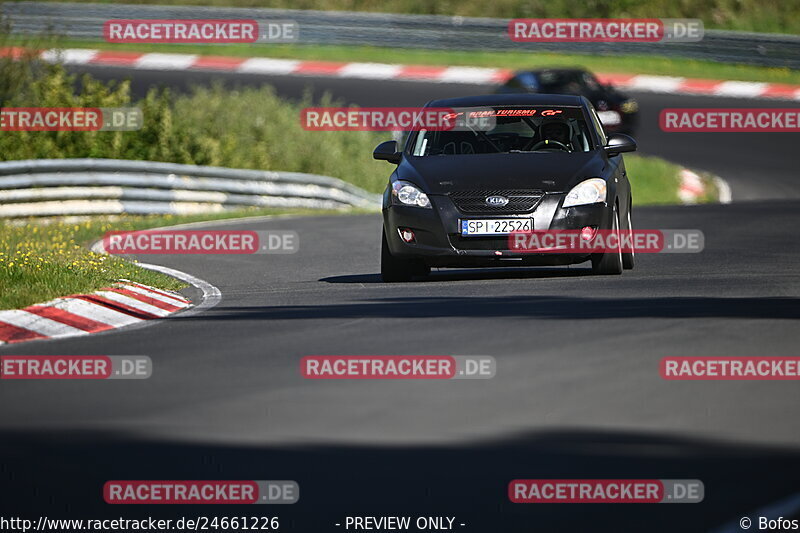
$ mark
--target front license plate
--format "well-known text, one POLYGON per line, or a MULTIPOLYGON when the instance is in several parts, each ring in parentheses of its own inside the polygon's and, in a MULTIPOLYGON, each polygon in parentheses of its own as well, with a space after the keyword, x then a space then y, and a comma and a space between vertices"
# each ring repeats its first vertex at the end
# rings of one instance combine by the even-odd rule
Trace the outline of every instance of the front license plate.
POLYGON ((512 219, 483 219, 461 220, 461 236, 479 236, 506 235, 515 232, 528 232, 533 231, 533 218, 516 218, 512 219))

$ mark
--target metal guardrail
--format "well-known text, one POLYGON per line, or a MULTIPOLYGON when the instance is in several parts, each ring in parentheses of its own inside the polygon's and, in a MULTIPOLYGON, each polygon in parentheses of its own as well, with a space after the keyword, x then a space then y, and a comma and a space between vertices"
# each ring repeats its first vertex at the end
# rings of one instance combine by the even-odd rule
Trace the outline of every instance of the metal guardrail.
POLYGON ((409 48, 580 53, 608 55, 629 54, 657 55, 792 68, 800 68, 800 36, 707 30, 702 41, 694 43, 512 43, 507 34, 508 19, 502 19, 351 12, 343 12, 258 8, 230 8, 216 7, 38 2, 5 2, 0 5, 0 11, 11 20, 15 33, 38 33, 46 30, 71 37, 85 39, 101 39, 103 22, 109 19, 229 18, 246 19, 292 19, 299 23, 299 43, 334 45, 364 45, 409 48))
POLYGON ((182 214, 216 212, 249 206, 270 207, 299 207, 319 209, 336 209, 354 207, 378 209, 381 197, 335 178, 301 173, 249 170, 143 161, 100 159, 54 159, 0 162, 0 218, 40 216, 115 214, 182 214))

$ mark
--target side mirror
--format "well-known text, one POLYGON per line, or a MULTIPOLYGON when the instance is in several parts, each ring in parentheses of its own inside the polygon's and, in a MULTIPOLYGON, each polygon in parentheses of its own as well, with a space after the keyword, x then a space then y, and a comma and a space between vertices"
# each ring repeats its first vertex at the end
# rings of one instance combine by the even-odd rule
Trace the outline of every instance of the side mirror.
POLYGON ((377 160, 384 160, 396 164, 400 163, 401 159, 401 154, 397 149, 397 142, 393 140, 391 141, 386 141, 378 145, 373 152, 373 158, 377 160))
POLYGON ((609 136, 607 144, 604 149, 608 156, 614 156, 623 153, 637 151, 637 146, 636 141, 630 136, 623 134, 613 134, 609 136))

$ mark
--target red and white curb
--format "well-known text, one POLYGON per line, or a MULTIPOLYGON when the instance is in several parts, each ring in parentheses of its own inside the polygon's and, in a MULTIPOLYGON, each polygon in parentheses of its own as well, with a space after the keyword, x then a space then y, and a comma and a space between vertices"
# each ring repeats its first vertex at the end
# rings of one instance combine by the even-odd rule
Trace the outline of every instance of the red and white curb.
MULTIPOLYGON (((420 66, 377 63, 310 61, 254 57, 256 58, 132 52, 88 49, 51 49, 40 52, 40 57, 48 62, 79 65, 113 66, 147 70, 163 70, 176 71, 185 70, 218 71, 272 75, 296 75, 383 80, 400 80, 471 84, 495 84, 505 82, 512 74, 513 70, 472 67, 420 66)), ((728 97, 800 100, 800 85, 795 85, 727 80, 699 79, 680 77, 645 75, 613 74, 597 74, 601 81, 634 91, 661 93, 706 95, 728 97)), ((23 52, 18 48, 0 48, 0 55, 17 56, 23 52)))
POLYGON ((700 176, 691 170, 686 169, 682 169, 679 174, 680 178, 680 183, 678 195, 682 203, 687 204, 692 204, 697 203, 699 199, 706 194, 706 188, 700 176))
POLYGON ((692 78, 644 75, 598 74, 598 78, 603 82, 633 91, 678 94, 717 96, 723 97, 756 99, 760 98, 773 99, 800 100, 800 85, 777 84, 761 82, 752 82, 729 80, 696 79, 692 78))
POLYGON ((158 318, 162 318, 191 307, 192 303, 178 293, 162 290, 125 280, 90 294, 68 296, 17 310, 0 311, 0 344, 21 342, 31 340, 79 336, 127 326, 158 318))
MULTIPOLYGON (((683 204, 696 204, 701 198, 707 194, 707 188, 702 178, 697 173, 685 168, 679 172, 680 182, 678 196, 683 204)), ((732 199, 731 189, 727 182, 718 176, 712 176, 712 180, 717 189, 718 197, 718 202, 725 204, 730 203, 732 199)))

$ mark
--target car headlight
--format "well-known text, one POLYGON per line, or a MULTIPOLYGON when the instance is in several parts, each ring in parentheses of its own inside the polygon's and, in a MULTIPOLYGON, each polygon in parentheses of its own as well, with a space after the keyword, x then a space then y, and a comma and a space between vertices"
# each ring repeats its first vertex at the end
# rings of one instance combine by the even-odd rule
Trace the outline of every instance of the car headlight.
POLYGON ((607 186, 605 180, 598 178, 591 178, 580 183, 571 189, 566 197, 562 207, 569 207, 581 205, 585 205, 602 202, 605 202, 607 197, 607 186))
POLYGON ((427 195, 416 186, 411 183, 399 180, 392 183, 392 197, 395 204, 420 207, 425 208, 432 208, 430 201, 427 195))
POLYGON ((638 103, 634 99, 630 99, 625 101, 621 104, 620 109, 623 113, 634 113, 638 111, 638 103))

